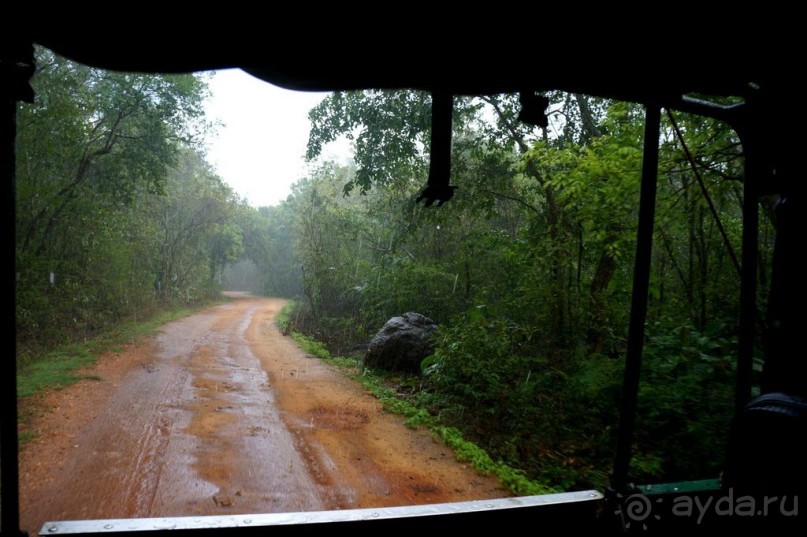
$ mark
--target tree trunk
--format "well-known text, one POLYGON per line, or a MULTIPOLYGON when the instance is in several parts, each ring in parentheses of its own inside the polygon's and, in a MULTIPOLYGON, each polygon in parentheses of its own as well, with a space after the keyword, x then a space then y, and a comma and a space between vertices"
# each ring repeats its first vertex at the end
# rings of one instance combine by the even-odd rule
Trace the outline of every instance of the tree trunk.
POLYGON ((606 249, 602 250, 590 287, 590 306, 589 317, 590 321, 587 336, 587 342, 591 352, 601 352, 604 347, 606 334, 607 318, 605 311, 605 293, 613 277, 616 267, 616 262, 612 256, 608 254, 606 249))

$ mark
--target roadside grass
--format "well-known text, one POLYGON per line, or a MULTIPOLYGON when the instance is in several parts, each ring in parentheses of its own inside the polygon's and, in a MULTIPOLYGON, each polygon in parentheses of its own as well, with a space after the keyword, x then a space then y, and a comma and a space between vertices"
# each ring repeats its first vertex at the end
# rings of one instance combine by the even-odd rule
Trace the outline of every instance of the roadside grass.
MULTIPOLYGON (((482 473, 496 475, 501 484, 517 496, 547 494, 557 491, 545 485, 529 479, 523 471, 512 467, 501 461, 495 461, 479 446, 465 439, 459 429, 442 425, 438 417, 432 415, 427 410, 400 396, 382 372, 363 367, 360 359, 333 356, 323 344, 299 332, 291 331, 287 333, 303 351, 327 363, 341 368, 351 378, 357 381, 382 403, 383 408, 387 411, 405 417, 404 425, 411 428, 425 427, 448 446, 454 450, 458 461, 468 463, 482 473)), ((288 319, 288 307, 286 313, 288 319)))
POLYGON ((36 432, 27 428, 32 412, 46 392, 53 390, 60 390, 82 380, 102 381, 101 377, 85 371, 86 369, 96 363, 99 357, 109 352, 122 352, 128 344, 134 344, 147 337, 156 335, 159 327, 168 322, 182 318, 221 301, 206 303, 193 308, 180 308, 159 312, 146 321, 130 322, 122 323, 82 342, 67 344, 50 349, 39 349, 23 348, 18 351, 17 360, 17 398, 22 402, 18 416, 18 423, 23 426, 20 431, 19 444, 20 448, 35 438, 36 432))
POLYGON ((174 310, 162 312, 147 321, 124 323, 108 330, 91 339, 81 342, 68 344, 44 351, 25 353, 24 358, 18 356, 17 369, 17 398, 29 398, 53 389, 62 389, 84 379, 102 380, 95 375, 80 373, 81 369, 93 365, 101 355, 112 352, 122 352, 128 344, 133 344, 146 337, 155 335, 160 325, 189 315, 196 310, 184 308, 174 310))
POLYGON ((101 380, 97 375, 93 375, 77 373, 79 369, 95 362, 97 358, 90 345, 72 345, 67 347, 56 349, 38 358, 17 374, 17 398, 26 398, 34 396, 48 389, 62 389, 83 379, 101 380))
POLYGON ((280 331, 284 335, 289 335, 290 330, 291 326, 291 316, 293 309, 293 302, 289 301, 286 305, 285 304, 277 314, 275 318, 275 321, 280 331))

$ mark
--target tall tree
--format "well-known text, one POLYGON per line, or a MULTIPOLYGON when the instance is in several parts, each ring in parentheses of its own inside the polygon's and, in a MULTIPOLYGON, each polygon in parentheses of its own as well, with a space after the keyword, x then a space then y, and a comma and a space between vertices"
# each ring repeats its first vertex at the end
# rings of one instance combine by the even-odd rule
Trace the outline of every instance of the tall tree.
POLYGON ((159 295, 168 298, 195 299, 206 295, 219 281, 226 264, 239 258, 243 249, 241 232, 234 222, 239 200, 232 191, 210 168, 197 153, 186 149, 168 177, 164 196, 156 196, 152 198, 151 216, 159 224, 154 259, 155 284, 159 295))

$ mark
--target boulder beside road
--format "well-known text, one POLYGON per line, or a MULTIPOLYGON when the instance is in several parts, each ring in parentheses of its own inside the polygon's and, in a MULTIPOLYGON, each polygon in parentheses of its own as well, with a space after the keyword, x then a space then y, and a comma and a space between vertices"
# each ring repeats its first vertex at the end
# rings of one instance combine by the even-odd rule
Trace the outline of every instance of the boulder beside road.
POLYGON ((389 319, 370 342, 364 360, 365 365, 393 371, 420 373, 420 365, 423 359, 433 353, 434 347, 432 336, 437 329, 437 324, 429 318, 414 312, 407 312, 402 315, 389 319))

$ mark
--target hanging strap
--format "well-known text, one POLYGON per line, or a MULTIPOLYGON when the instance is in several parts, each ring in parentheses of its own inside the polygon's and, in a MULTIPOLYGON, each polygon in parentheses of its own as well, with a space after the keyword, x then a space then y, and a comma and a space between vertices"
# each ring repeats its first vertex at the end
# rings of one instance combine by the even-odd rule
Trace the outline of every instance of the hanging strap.
POLYGON ((436 202, 439 206, 453 198, 455 187, 450 185, 451 152, 453 117, 453 94, 436 92, 432 95, 432 119, 429 175, 427 184, 417 198, 416 202, 425 201, 425 206, 429 207, 436 202))

